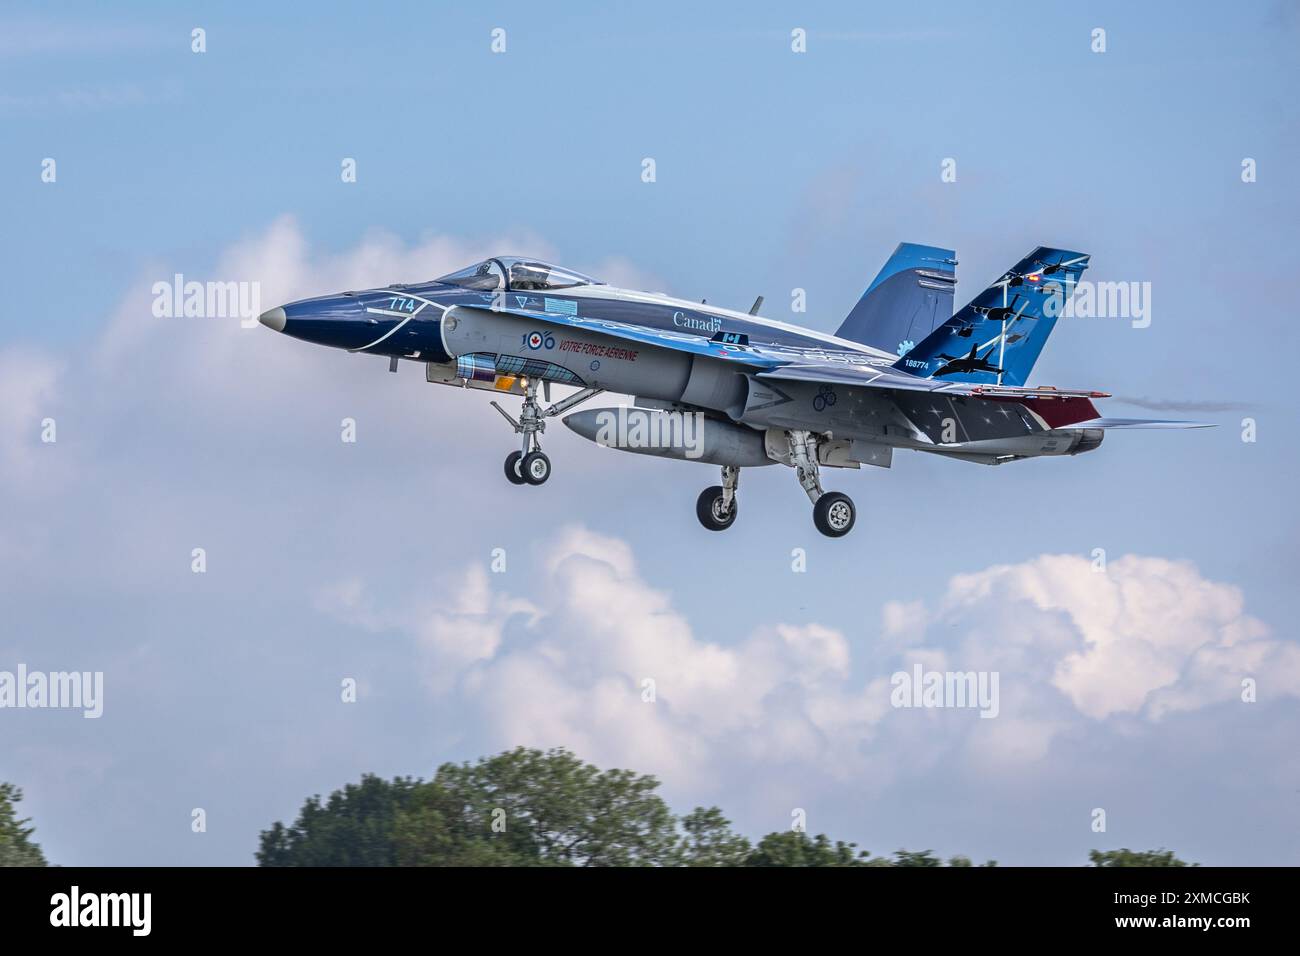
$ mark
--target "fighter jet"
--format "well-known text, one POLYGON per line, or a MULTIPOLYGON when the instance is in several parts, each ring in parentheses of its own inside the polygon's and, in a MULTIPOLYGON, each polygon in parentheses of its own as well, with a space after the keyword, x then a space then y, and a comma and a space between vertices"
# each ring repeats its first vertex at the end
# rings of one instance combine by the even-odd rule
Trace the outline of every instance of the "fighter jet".
POLYGON ((1010 303, 1006 305, 986 306, 972 306, 972 310, 983 317, 991 321, 1002 322, 1008 322, 1020 319, 1028 305, 1028 300, 1017 304, 1021 297, 1017 295, 1012 298, 1010 303))
POLYGON ((392 372, 404 361, 423 365, 427 382, 521 399, 517 416, 492 401, 521 443, 505 458, 504 476, 513 485, 543 485, 553 470, 540 442, 548 421, 558 415, 574 433, 610 448, 720 466, 720 483, 706 488, 697 499, 696 516, 707 530, 723 531, 736 521, 740 470, 777 464, 789 466, 813 505, 814 524, 825 536, 842 537, 856 524, 856 507, 849 495, 822 486, 822 469, 891 467, 894 449, 914 450, 991 466, 1027 458, 1072 455, 1096 449, 1109 428, 1192 427, 1202 423, 1102 418, 1092 403, 1106 392, 1025 385, 1060 311, 1047 305, 1063 286, 1071 291, 1090 260, 1085 254, 1038 247, 954 315, 955 251, 903 242, 833 335, 760 316, 761 296, 748 313, 610 285, 572 270, 530 258, 498 255, 434 280, 331 295, 288 303, 260 315, 262 325, 294 338, 363 355, 385 356, 392 372), (605 392, 632 396, 632 403, 573 411, 605 392), (954 335, 974 341, 969 354, 958 358, 946 352, 954 335), (552 386, 572 390, 552 403, 552 386), (1049 271, 1053 293, 1038 286, 1049 271))
POLYGON ((945 364, 933 373, 933 377, 937 378, 962 373, 977 371, 984 371, 995 375, 1002 374, 1002 369, 990 363, 989 358, 998 346, 995 342, 983 356, 977 356, 978 345, 973 345, 968 355, 961 357, 940 353, 938 357, 945 360, 945 364))

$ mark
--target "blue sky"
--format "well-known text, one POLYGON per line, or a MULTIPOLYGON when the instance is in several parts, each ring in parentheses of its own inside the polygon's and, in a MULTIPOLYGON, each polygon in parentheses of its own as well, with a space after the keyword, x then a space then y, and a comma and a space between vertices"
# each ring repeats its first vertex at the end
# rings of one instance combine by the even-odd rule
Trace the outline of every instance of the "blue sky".
MULTIPOLYGON (((785 826, 791 805, 810 809, 810 827, 884 852, 906 844, 1026 863, 1077 863, 1093 845, 1169 846, 1209 863, 1297 863, 1293 566, 1297 559, 1297 430, 1285 356, 1293 350, 1297 20, 1291 4, 1242 2, 1228 13, 1210 4, 945 5, 914 11, 857 4, 593 5, 318 5, 312 15, 248 5, 8 5, 0 19, 0 185, 7 306, 1 342, 0 667, 104 669, 106 716, 0 711, 0 777, 22 785, 51 857, 63 863, 249 863, 257 830, 365 771, 414 773, 518 743, 573 746, 589 758, 657 773, 676 808, 718 802, 752 835, 785 826), (1093 455, 992 469, 902 454, 891 471, 829 476, 860 504, 859 528, 845 541, 820 540, 794 478, 777 467, 744 476, 742 517, 727 535, 702 535, 690 507, 712 470, 607 455, 557 427, 547 436, 556 478, 522 495, 499 477, 513 438, 484 403, 360 359, 212 321, 160 323, 149 315, 149 286, 172 276, 259 280, 269 301, 440 274, 490 250, 546 255, 581 270, 742 309, 763 293, 767 315, 832 331, 899 240, 956 247, 962 302, 1039 243, 1091 252, 1091 279, 1152 283, 1151 327, 1108 318, 1061 321, 1033 379, 1187 406, 1168 415, 1216 421, 1219 429, 1113 436, 1093 455), (933 733, 854 709, 918 647, 967 667, 992 658, 1027 689, 1018 746, 945 716, 933 733), (685 681, 714 645, 763 676, 760 659, 831 660, 790 685, 766 676, 662 690, 669 714, 623 735, 601 732, 609 683, 636 681, 642 653, 685 681), (1166 649, 1147 693, 1098 706, 1051 672, 1097 634, 1088 609, 1113 598, 1126 610, 1106 632, 1166 649), (1193 637, 1203 628, 1262 641, 1253 664, 1275 663, 1255 706, 1226 701, 1193 637), (1089 558, 1134 556, 1110 598, 1074 588, 1045 554, 1089 558), (592 646, 610 624, 570 585, 588 580, 645 611, 646 621, 592 646), (366 689, 356 706, 337 702, 339 675, 355 675, 366 689), (585 647, 594 670, 541 668, 585 647), (834 653, 817 628, 832 630, 852 654, 843 674, 834 653), (1113 807, 1108 834, 1087 830, 1093 806, 1113 807), (1037 641, 1065 617, 1075 645, 1037 641), (337 422, 357 417, 359 444, 340 446, 337 422), (495 546, 512 555, 506 576, 484 570, 495 546), (1020 635, 1044 659, 1005 658, 1020 635), (194 806, 209 809, 209 833, 189 832, 194 806), (807 289, 808 314, 789 313, 791 289, 807 289), (194 546, 210 553, 208 574, 190 574, 194 546), (38 441, 47 414, 59 421, 56 446, 38 441), (978 599, 952 583, 963 574, 985 583, 978 599), (791 549, 807 549, 809 572, 790 573, 791 549), (808 30, 808 53, 790 52, 792 28, 808 30), (492 28, 507 30, 507 53, 489 52, 492 28), (342 158, 357 159, 358 182, 340 182, 342 158), (190 52, 192 28, 207 30, 207 53, 190 52), (1092 28, 1107 29, 1107 52, 1090 51, 1092 28), (1242 158, 1257 160, 1258 182, 1241 182, 1242 158), (40 181, 43 158, 57 160, 57 183, 40 181), (642 158, 656 159, 657 182, 640 181, 642 158), (957 182, 939 181, 945 157, 957 159, 957 182), (1258 441, 1240 440, 1244 417, 1257 421, 1258 441), (1198 704, 1161 702, 1181 686, 1198 704)), ((1111 401, 1108 414, 1160 415, 1111 401)))

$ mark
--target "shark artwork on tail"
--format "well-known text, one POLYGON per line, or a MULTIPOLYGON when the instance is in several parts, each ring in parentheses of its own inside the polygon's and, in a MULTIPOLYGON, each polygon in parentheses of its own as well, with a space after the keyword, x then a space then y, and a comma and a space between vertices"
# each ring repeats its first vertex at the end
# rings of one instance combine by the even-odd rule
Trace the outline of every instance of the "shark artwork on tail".
POLYGON ((403 362, 420 363, 429 382, 522 399, 517 417, 492 402, 520 439, 504 463, 505 478, 514 486, 541 485, 551 477, 551 462, 540 446, 548 420, 559 415, 574 433, 611 448, 720 466, 721 482, 702 491, 696 515, 706 530, 723 531, 737 520, 740 470, 778 464, 790 467, 812 504, 814 524, 825 536, 842 537, 856 522, 856 505, 847 494, 822 488, 823 469, 889 468, 895 450, 913 450, 990 466, 1037 457, 1071 456, 1098 449, 1108 428, 1194 428, 1204 423, 1103 418, 1092 403, 1106 392, 1025 384, 1089 259, 1087 253, 1037 247, 954 315, 955 251, 903 242, 833 335, 761 317, 761 296, 748 313, 610 285, 565 268, 530 258, 496 256, 435 280, 341 293, 289 303, 262 314, 261 324, 295 339, 388 359, 391 372, 403 362), (634 396, 632 405, 574 410, 605 392, 634 396), (552 385, 572 391, 552 402, 552 385))

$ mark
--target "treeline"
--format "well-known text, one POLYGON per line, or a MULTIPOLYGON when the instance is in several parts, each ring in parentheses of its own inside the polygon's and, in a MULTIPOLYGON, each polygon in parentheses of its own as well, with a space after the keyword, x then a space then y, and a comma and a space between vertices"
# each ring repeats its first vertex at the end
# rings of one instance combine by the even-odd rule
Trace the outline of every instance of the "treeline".
MULTIPOLYGON (((719 808, 698 808, 679 818, 657 794, 658 780, 626 770, 600 770, 560 748, 546 751, 519 748, 472 763, 443 764, 430 781, 399 777, 390 782, 369 774, 322 799, 309 797, 291 827, 278 822, 261 834, 256 859, 261 866, 878 866, 971 867, 973 861, 961 855, 944 860, 930 851, 900 851, 877 857, 853 844, 799 831, 772 832, 754 843, 734 830, 719 808)), ((16 813, 22 791, 0 782, 0 866, 47 866, 30 822, 16 813)), ((1119 850, 1090 852, 1093 866, 1187 866, 1170 851, 1119 850)))
MULTIPOLYGON (((544 751, 519 748, 471 763, 443 764, 429 782, 402 777, 387 781, 370 774, 323 799, 310 797, 291 827, 278 822, 262 833, 256 861, 266 866, 973 866, 964 855, 944 860, 931 852, 899 850, 887 856, 875 856, 851 843, 794 830, 767 834, 755 843, 735 832, 719 808, 698 808, 678 818, 657 793, 657 779, 624 770, 600 770, 562 749, 544 751)), ((1094 866, 1185 866, 1172 852, 1120 850, 1090 853, 1094 866)))

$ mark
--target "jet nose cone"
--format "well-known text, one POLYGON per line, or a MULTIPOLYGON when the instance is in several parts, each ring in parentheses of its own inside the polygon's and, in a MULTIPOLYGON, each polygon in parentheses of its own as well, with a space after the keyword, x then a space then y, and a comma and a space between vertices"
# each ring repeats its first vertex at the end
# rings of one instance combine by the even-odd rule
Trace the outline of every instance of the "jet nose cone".
POLYGON ((286 314, 284 308, 278 307, 263 313, 259 317, 259 322, 265 326, 277 332, 281 332, 285 329, 286 321, 286 314))

